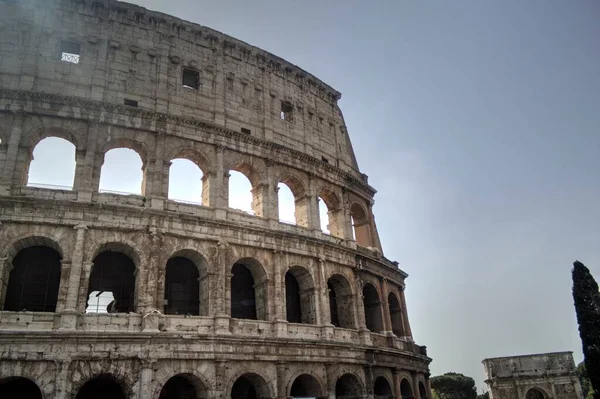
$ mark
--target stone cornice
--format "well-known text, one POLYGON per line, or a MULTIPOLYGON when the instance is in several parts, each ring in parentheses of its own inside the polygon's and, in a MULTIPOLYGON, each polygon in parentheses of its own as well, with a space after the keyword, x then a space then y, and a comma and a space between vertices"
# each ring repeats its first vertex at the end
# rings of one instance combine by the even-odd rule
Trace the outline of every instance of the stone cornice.
POLYGON ((79 107, 91 110, 116 112, 121 115, 143 118, 154 122, 151 131, 163 130, 166 122, 176 125, 185 125, 195 128, 199 128, 208 133, 232 138, 241 142, 245 142, 275 153, 280 157, 290 157, 323 169, 338 176, 351 187, 367 192, 371 197, 375 195, 376 190, 365 182, 348 172, 342 170, 315 157, 289 147, 253 136, 215 125, 197 118, 176 116, 149 110, 138 109, 119 104, 105 102, 78 97, 57 95, 48 93, 0 88, 0 98, 14 100, 37 101, 79 107))

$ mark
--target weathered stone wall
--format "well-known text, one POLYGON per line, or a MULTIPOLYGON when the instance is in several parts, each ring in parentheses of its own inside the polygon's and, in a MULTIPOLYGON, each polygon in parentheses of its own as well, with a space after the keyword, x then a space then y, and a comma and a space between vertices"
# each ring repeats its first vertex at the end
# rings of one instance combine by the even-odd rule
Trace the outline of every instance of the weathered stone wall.
POLYGON ((582 399, 582 393, 573 358, 571 352, 560 352, 558 353, 551 353, 484 359, 483 362, 485 370, 486 382, 490 386, 490 399, 521 399, 538 398, 535 394, 540 395, 544 398, 565 399, 582 399))
POLYGON ((413 342, 404 295, 406 273, 383 256, 372 211, 374 190, 358 169, 337 102, 340 94, 306 72, 273 55, 204 27, 117 1, 25 0, 0 2, 0 254, 0 310, 3 306, 15 258, 19 252, 38 245, 54 249, 62 259, 56 312, 0 311, 0 379, 21 376, 37 383, 46 398, 71 398, 92 377, 108 374, 121 385, 130 398, 157 398, 169 377, 182 374, 197 385, 202 397, 230 397, 233 382, 244 373, 256 379, 260 397, 288 397, 295 379, 307 374, 316 381, 318 396, 335 396, 337 381, 352 380, 358 396, 374 396, 374 381, 382 376, 397 396, 429 398, 427 352, 413 342), (134 307, 131 313, 84 314, 95 256, 106 250, 123 253, 135 264, 134 307), (26 186, 34 147, 47 136, 64 138, 76 147, 75 181, 71 191, 26 186), (173 256, 185 256, 200 269, 200 316, 164 314, 166 263, 173 256), (121 195, 99 192, 100 173, 107 150, 123 147, 135 150, 143 161, 144 179, 142 195, 121 195), (197 164, 204 174, 202 206, 168 200, 169 164, 174 158, 186 158, 197 164), (259 320, 231 319, 231 267, 242 259, 251 260, 256 287, 259 320), (254 215, 228 208, 228 181, 230 169, 243 172, 252 183, 254 215), (306 317, 301 324, 286 321, 285 275, 290 270, 298 277, 306 317), (286 182, 295 196, 297 226, 279 222, 276 185, 286 182), (373 303, 382 323, 381 331, 367 331, 362 293, 366 283, 374 286, 379 299, 373 303), (332 326, 327 282, 332 278, 339 286, 345 328, 332 326), (65 40, 81 44, 79 64, 60 61, 60 44, 65 40), (329 209, 331 236, 320 229, 317 197, 324 199, 329 209), (183 66, 199 72, 200 89, 189 89, 181 85, 183 66), (393 329, 388 300, 390 293, 398 300, 400 310, 393 329), (280 119, 280 102, 293 105, 292 118, 280 119), (401 381, 408 382, 411 393, 401 392, 401 381), (138 101, 138 107, 124 105, 125 98, 138 101), (353 237, 352 217, 357 227, 356 241, 353 237))

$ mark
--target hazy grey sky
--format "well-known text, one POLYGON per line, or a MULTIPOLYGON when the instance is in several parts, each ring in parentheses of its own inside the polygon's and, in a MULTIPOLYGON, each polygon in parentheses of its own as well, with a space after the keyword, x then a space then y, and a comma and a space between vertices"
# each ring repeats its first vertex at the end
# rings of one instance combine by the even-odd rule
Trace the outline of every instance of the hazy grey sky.
POLYGON ((208 26, 274 53, 308 70, 344 94, 340 103, 362 171, 370 176, 370 182, 377 190, 375 213, 386 256, 397 261, 410 276, 407 282, 407 304, 415 341, 428 347, 433 375, 455 370, 474 377, 480 390, 484 387, 481 360, 486 357, 572 349, 578 362, 582 357, 572 302, 570 271, 573 260, 580 259, 600 279, 600 45, 600 3, 593 1, 524 0, 482 1, 367 1, 347 0, 259 1, 135 0, 140 5, 208 26))

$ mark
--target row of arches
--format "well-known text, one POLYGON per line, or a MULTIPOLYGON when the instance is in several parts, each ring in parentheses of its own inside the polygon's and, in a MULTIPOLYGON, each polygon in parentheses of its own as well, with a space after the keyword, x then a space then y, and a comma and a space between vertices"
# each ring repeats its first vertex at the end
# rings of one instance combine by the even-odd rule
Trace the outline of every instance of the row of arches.
MULTIPOLYGON (((201 379, 192 374, 184 373, 172 376, 162 387, 158 395, 158 399, 200 399, 209 397, 209 390, 201 379)), ((130 396, 127 388, 121 381, 110 374, 101 374, 85 382, 72 396, 76 399, 100 399, 104 398, 119 399, 126 399, 130 396)), ((252 399, 277 397, 263 377, 254 373, 246 373, 236 379, 228 390, 229 397, 233 399, 252 399)), ((33 399, 43 398, 41 389, 32 380, 22 377, 8 377, 0 380, 0 397, 7 399, 18 399, 22 398, 33 399)), ((286 397, 297 398, 321 398, 329 396, 322 385, 312 374, 301 374, 295 378, 287 390, 286 397)), ((335 397, 347 399, 364 397, 365 393, 361 382, 355 375, 348 373, 338 378, 335 384, 335 397)), ((381 399, 390 399, 395 397, 393 388, 387 378, 380 376, 375 379, 372 389, 374 398, 381 399)), ((413 390, 408 380, 404 378, 400 383, 400 393, 402 399, 414 399, 413 390)), ((423 382, 419 382, 419 393, 421 399, 428 399, 427 391, 423 382)), ((528 394, 527 399, 539 399, 528 394)))
MULTIPOLYGON (((63 138, 53 136, 44 138, 34 147, 26 175, 26 185, 35 187, 73 190, 77 165, 75 145, 63 138)), ((188 150, 181 150, 173 155, 168 169, 167 188, 166 196, 169 200, 196 205, 211 206, 210 199, 209 163, 201 153, 188 150)), ((105 154, 99 177, 98 191, 116 194, 130 194, 143 195, 145 191, 145 182, 147 166, 135 145, 109 149, 105 154)), ((254 167, 243 162, 232 164, 223 182, 227 185, 226 201, 230 208, 240 210, 252 215, 265 217, 261 209, 262 179, 254 167)), ((300 179, 290 174, 285 174, 277 178, 273 205, 277 210, 277 216, 281 222, 305 227, 309 227, 311 201, 307 197, 307 188, 300 179)), ((341 201, 337 194, 323 186, 318 192, 316 198, 318 224, 324 233, 344 238, 344 220, 341 201)), ((358 202, 354 202, 349 207, 350 219, 352 226, 352 238, 361 246, 373 246, 370 217, 368 209, 358 202)))
MULTIPOLYGON (((23 311, 55 312, 60 289, 62 257, 57 248, 49 245, 35 245, 20 249, 12 259, 12 267, 8 276, 3 305, 3 310, 23 311)), ((124 244, 110 243, 103 246, 92 262, 87 289, 86 313, 127 313, 136 311, 136 271, 139 263, 133 250, 124 244)), ((175 314, 193 316, 207 316, 210 312, 208 299, 211 288, 208 276, 209 264, 203 256, 192 250, 182 250, 174 253, 168 260, 165 267, 163 310, 165 314, 175 314)), ((237 319, 268 320, 269 282, 264 268, 255 258, 241 258, 234 263, 230 270, 229 292, 230 316, 237 319)), ((318 290, 311 272, 302 266, 291 266, 282 275, 282 288, 285 294, 285 317, 289 323, 319 324, 318 290)), ((357 298, 347 278, 340 274, 333 274, 327 281, 329 308, 329 323, 340 328, 357 329, 356 302, 357 298)), ((384 310, 378 289, 370 281, 362 285, 362 296, 366 327, 373 332, 384 332, 384 310)), ((405 336, 400 300, 393 290, 387 294, 392 332, 398 336, 405 336)), ((327 322, 326 315, 321 315, 321 322, 327 322)))

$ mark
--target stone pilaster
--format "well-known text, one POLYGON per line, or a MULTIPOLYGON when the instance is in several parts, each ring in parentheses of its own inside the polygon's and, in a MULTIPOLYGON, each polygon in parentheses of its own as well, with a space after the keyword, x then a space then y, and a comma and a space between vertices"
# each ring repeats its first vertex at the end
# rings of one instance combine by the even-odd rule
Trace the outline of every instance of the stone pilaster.
POLYGON ((388 293, 387 278, 380 278, 380 289, 382 297, 381 299, 383 315, 384 327, 384 331, 388 334, 393 334, 393 330, 392 326, 391 315, 389 307, 388 297, 388 293))
POLYGON ((0 194, 9 195, 16 171, 16 167, 19 149, 23 132, 23 126, 25 118, 25 112, 17 112, 12 115, 14 119, 8 142, 8 146, 3 166, 0 177, 0 194))

